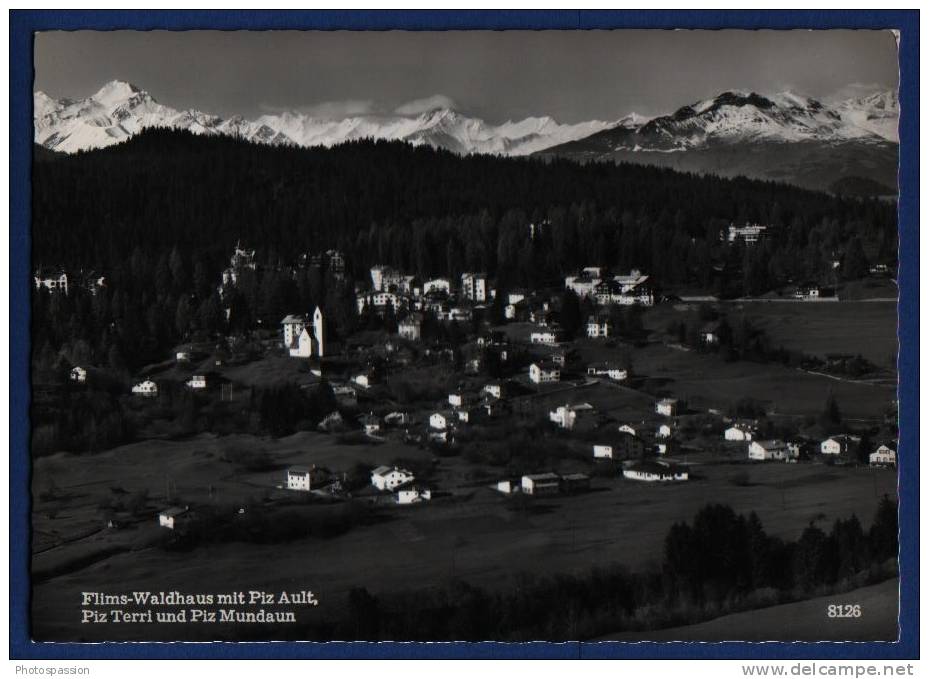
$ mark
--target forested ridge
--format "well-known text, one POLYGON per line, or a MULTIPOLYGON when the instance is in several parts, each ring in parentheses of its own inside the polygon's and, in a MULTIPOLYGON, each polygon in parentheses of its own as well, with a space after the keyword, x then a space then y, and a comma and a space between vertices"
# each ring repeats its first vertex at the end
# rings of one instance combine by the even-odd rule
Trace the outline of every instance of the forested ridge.
POLYGON ((821 278, 828 262, 858 238, 870 260, 893 264, 896 256, 895 205, 877 201, 836 197, 769 182, 699 176, 640 166, 459 155, 395 142, 357 141, 330 149, 305 149, 256 145, 222 137, 199 137, 180 131, 150 130, 119 146, 68 156, 41 154, 34 166, 33 260, 37 265, 91 268, 110 272, 138 250, 154 260, 175 248, 191 270, 198 261, 212 275, 218 273, 236 239, 258 249, 262 261, 291 263, 298 252, 343 249, 357 279, 374 263, 387 263, 426 277, 479 269, 504 278, 507 285, 533 285, 588 264, 645 269, 664 284, 710 284, 712 266, 734 256, 719 243, 719 232, 731 223, 756 222, 772 226, 774 236, 750 255, 764 269, 760 286, 789 278, 821 278), (528 224, 543 225, 541 236, 530 242, 528 224))

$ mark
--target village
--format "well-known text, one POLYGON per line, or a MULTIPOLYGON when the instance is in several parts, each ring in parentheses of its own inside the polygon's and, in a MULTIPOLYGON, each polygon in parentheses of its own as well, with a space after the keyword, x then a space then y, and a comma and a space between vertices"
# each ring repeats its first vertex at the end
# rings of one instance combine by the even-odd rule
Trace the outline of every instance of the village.
MULTIPOLYGON (((344 337, 332 331, 324 309, 294 310, 280 321, 280 330, 263 329, 260 356, 251 356, 251 372, 276 382, 296 382, 302 390, 327 385, 337 406, 318 423, 318 430, 373 450, 387 442, 432 451, 435 461, 463 453, 466 460, 494 462, 492 453, 520 424, 557 446, 558 452, 532 461, 531 451, 507 454, 503 477, 491 478, 485 469, 478 478, 501 497, 572 496, 616 479, 633 483, 680 484, 699 479, 706 465, 725 463, 896 467, 893 421, 886 418, 867 427, 812 424, 812 414, 787 418, 765 410, 761 400, 730 398, 735 407, 674 391, 672 380, 650 380, 639 365, 638 350, 659 343, 687 353, 712 352, 725 338, 718 312, 700 312, 717 318, 700 323, 689 348, 675 343, 675 337, 642 340, 648 332, 629 333, 645 311, 662 308, 693 310, 695 303, 661 293, 648 274, 637 270, 616 274, 594 265, 564 278, 563 289, 509 290, 498 300, 493 280, 482 272, 465 272, 458 278, 419 279, 384 264, 370 268, 370 280, 356 286, 357 314, 393 319, 395 331, 344 337), (458 344, 436 341, 436 327, 455 326, 458 344), (502 311, 503 323, 492 323, 491 305, 502 311), (581 303, 575 310, 565 309, 565 294, 581 303), (567 329, 561 322, 581 312, 584 316, 567 329), (440 385, 454 385, 442 394, 440 385)), ((396 460, 368 466, 366 484, 345 484, 350 464, 323 466, 306 450, 305 461, 267 475, 266 486, 283 492, 313 494, 330 500, 422 505, 453 495, 462 489, 438 486, 436 473, 421 475, 396 460)), ((131 385, 130 398, 154 405, 168 382, 206 401, 234 403, 248 388, 233 355, 217 352, 208 341, 178 346, 175 355, 131 385)), ((257 269, 255 251, 237 245, 219 286, 220 294, 234 288, 243 272, 257 269)), ((197 520, 197 497, 182 505, 165 506, 156 513, 159 527, 173 530, 197 520)), ((344 277, 345 256, 333 249, 303 260, 338 278, 344 277)), ((728 241, 742 239, 748 247, 763 237, 765 226, 747 225, 720 235, 728 241)), ((68 295, 66 273, 35 277, 35 287, 68 295)), ((820 300, 829 291, 804 283, 791 296, 796 302, 820 300)), ((68 374, 74 388, 86 384, 98 369, 76 364, 68 374)), ((105 279, 92 278, 91 294, 105 279)))

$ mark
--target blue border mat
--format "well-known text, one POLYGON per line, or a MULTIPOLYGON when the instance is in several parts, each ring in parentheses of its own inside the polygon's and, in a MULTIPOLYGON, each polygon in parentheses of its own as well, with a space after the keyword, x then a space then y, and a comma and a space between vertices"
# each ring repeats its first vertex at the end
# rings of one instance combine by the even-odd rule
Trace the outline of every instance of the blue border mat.
POLYGON ((919 88, 919 11, 862 11, 826 10, 798 11, 647 11, 10 11, 10 391, 10 658, 15 659, 157 659, 436 658, 459 659, 518 658, 549 659, 909 659, 918 657, 919 493, 918 433, 919 343, 918 272, 919 88), (30 189, 32 138, 33 32, 42 30, 119 29, 164 29, 185 30, 204 29, 347 29, 370 30, 686 28, 857 29, 897 29, 900 33, 900 184, 899 219, 900 240, 899 373, 900 416, 899 469, 901 549, 901 634, 899 642, 787 643, 587 642, 510 644, 493 642, 471 643, 298 643, 33 643, 29 638, 29 399, 30 189))

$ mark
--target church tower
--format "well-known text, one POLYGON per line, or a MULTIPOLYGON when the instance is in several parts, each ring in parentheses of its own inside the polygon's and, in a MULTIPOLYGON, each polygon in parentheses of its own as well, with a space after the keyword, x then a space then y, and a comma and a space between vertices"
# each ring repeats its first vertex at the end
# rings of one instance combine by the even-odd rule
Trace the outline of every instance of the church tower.
POLYGON ((317 305, 313 317, 313 333, 316 340, 318 355, 321 359, 325 354, 324 318, 320 307, 317 305))

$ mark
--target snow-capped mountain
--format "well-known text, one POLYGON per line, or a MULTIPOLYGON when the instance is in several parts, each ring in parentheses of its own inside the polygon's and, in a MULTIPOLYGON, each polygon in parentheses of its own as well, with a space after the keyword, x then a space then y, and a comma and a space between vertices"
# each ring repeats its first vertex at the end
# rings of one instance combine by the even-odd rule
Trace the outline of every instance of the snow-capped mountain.
POLYGON ((789 92, 763 96, 753 92, 729 91, 712 98, 682 107, 670 115, 657 117, 639 126, 628 126, 599 133, 598 138, 614 140, 613 150, 668 151, 681 151, 709 145, 761 140, 781 142, 867 140, 872 137, 897 141, 890 135, 888 123, 897 119, 896 97, 891 93, 883 93, 859 100, 850 100, 833 109, 814 99, 789 92))
POLYGON ((836 180, 851 176, 866 177, 889 187, 896 186, 898 104, 895 92, 884 92, 830 106, 815 99, 790 92, 768 95, 742 91, 726 91, 715 97, 681 107, 672 114, 656 117, 638 126, 630 125, 604 130, 588 137, 541 151, 541 155, 566 157, 584 161, 609 159, 628 162, 667 166, 680 170, 786 181, 818 189, 829 188, 836 180))
POLYGON ((434 109, 415 116, 389 115, 364 115, 335 120, 288 112, 262 116, 255 120, 234 117, 225 119, 195 110, 179 111, 159 103, 147 92, 126 82, 112 81, 88 98, 78 101, 56 100, 41 91, 34 94, 35 142, 55 150, 69 153, 116 144, 149 127, 165 127, 186 129, 198 134, 224 134, 262 143, 328 147, 346 141, 367 138, 405 141, 412 144, 444 148, 460 154, 478 153, 524 155, 588 136, 602 130, 624 125, 624 121, 592 121, 575 124, 561 124, 549 117, 533 118, 493 125, 446 108, 434 109))
POLYGON ((858 127, 895 143, 899 143, 899 106, 898 95, 895 90, 873 93, 864 97, 848 99, 837 104, 836 109, 845 120, 858 127))

